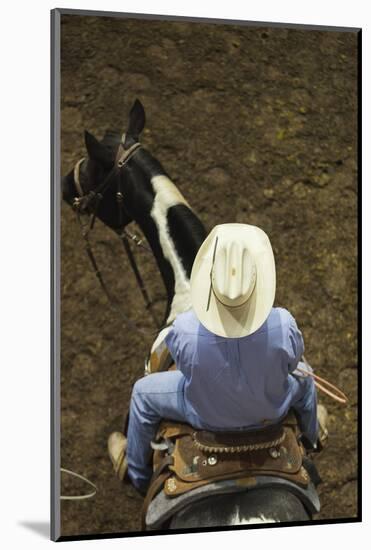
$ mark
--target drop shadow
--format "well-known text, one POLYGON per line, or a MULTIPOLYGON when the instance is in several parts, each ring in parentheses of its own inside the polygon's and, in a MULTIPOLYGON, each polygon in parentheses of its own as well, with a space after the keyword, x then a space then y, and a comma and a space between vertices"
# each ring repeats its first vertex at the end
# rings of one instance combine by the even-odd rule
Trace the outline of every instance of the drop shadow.
POLYGON ((36 533, 43 538, 51 539, 50 538, 50 524, 49 522, 35 521, 22 521, 18 522, 19 525, 36 533))

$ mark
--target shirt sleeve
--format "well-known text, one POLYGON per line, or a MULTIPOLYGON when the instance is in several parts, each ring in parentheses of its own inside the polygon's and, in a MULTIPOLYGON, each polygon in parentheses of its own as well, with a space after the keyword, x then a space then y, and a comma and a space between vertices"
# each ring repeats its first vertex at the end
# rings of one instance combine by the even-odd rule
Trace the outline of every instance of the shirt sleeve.
POLYGON ((177 370, 180 370, 187 379, 191 374, 192 361, 191 360, 191 344, 182 324, 178 318, 176 318, 170 330, 165 338, 165 342, 175 363, 177 370))
POLYGON ((289 314, 289 322, 287 336, 287 341, 286 348, 289 372, 292 373, 296 368, 304 352, 304 343, 301 331, 299 330, 296 322, 294 318, 289 314))
MULTIPOLYGON (((317 394, 313 378, 309 376, 302 376, 291 375, 293 380, 292 393, 292 401, 291 405, 298 415, 299 419, 299 423, 304 435, 315 448, 317 443, 318 433, 317 406, 317 394)), ((303 367, 305 363, 301 363, 300 366, 303 367)))
POLYGON ((301 361, 304 351, 304 343, 301 331, 300 331, 294 318, 290 315, 289 322, 287 344, 287 351, 288 365, 291 381, 292 400, 291 405, 298 415, 301 428, 304 434, 311 444, 315 447, 317 439, 318 428, 317 417, 317 394, 313 378, 304 374, 296 370, 300 362, 300 367, 310 372, 312 371, 311 367, 301 361))
POLYGON ((179 348, 180 344, 177 332, 176 324, 176 320, 175 320, 172 325, 168 333, 165 338, 165 342, 175 363, 177 363, 180 355, 180 350, 179 348))

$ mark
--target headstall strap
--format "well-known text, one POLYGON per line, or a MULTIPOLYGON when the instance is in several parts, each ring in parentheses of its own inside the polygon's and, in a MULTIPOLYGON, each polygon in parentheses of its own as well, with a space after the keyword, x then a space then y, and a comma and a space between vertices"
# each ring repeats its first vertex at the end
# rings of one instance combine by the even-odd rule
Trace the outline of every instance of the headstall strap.
POLYGON ((76 164, 74 168, 74 181, 76 189, 80 197, 83 197, 84 195, 81 185, 80 180, 80 167, 83 162, 84 162, 85 158, 86 157, 82 157, 76 164))
POLYGON ((121 155, 118 159, 117 161, 117 165, 120 169, 121 168, 128 162, 133 155, 141 146, 139 142, 134 144, 128 149, 123 151, 121 155))
MULTIPOLYGON (((104 193, 107 188, 112 174, 115 170, 119 170, 124 167, 137 150, 141 147, 141 143, 136 143, 126 150, 123 149, 124 135, 119 146, 114 166, 100 186, 94 191, 84 194, 80 181, 80 167, 85 158, 80 159, 76 164, 74 168, 74 183, 79 196, 75 198, 73 205, 76 210, 78 220, 85 243, 85 248, 95 274, 112 308, 118 312, 128 326, 145 335, 149 334, 154 335, 162 328, 152 308, 153 304, 150 299, 136 263, 134 255, 131 249, 129 239, 135 242, 136 245, 141 247, 150 252, 152 250, 144 244, 137 236, 132 234, 125 229, 119 236, 123 244, 138 285, 144 299, 146 306, 157 328, 157 331, 151 331, 141 328, 124 314, 112 296, 105 283, 95 258, 89 238, 89 233, 93 229, 99 205, 104 193), (86 208, 89 204, 94 199, 94 209, 90 216, 90 220, 87 226, 82 223, 80 215, 83 208, 86 208)), ((122 190, 121 180, 119 180, 118 188, 116 196, 119 212, 119 224, 122 225, 125 208, 122 190)))

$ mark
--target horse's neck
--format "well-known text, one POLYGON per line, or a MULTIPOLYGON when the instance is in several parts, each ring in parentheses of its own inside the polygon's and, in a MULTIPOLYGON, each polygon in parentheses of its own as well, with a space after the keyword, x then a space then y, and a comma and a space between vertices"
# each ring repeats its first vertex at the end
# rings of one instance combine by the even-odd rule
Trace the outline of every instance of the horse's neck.
POLYGON ((181 193, 166 175, 157 175, 152 178, 151 182, 155 193, 153 205, 150 214, 156 225, 158 240, 164 257, 169 263, 171 267, 174 279, 173 294, 169 296, 170 310, 167 320, 167 324, 173 321, 178 313, 189 309, 190 305, 190 283, 184 260, 180 255, 175 244, 174 237, 171 233, 168 222, 168 214, 170 209, 180 205, 184 205, 189 207, 181 193))
POLYGON ((180 312, 187 310, 191 306, 190 297, 190 274, 194 258, 201 243, 206 235, 205 229, 198 218, 192 211, 184 197, 163 170, 160 164, 155 164, 156 160, 150 156, 150 164, 145 166, 146 158, 141 160, 141 168, 145 168, 153 195, 151 207, 141 210, 140 205, 137 205, 138 216, 136 220, 141 227, 152 248, 168 294, 167 324, 171 323, 180 312), (143 211, 147 212, 143 218, 143 211))

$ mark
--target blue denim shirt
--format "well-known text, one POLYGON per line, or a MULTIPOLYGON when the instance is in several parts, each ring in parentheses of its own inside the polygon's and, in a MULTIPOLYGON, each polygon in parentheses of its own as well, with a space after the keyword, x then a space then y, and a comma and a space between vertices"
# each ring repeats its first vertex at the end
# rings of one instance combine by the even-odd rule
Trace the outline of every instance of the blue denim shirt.
MULTIPOLYGON (((185 377, 184 390, 185 405, 191 415, 196 413, 204 425, 212 429, 259 428, 275 422, 285 416, 291 406, 297 411, 302 429, 313 445, 317 441, 316 392, 313 379, 294 372, 304 351, 304 345, 302 335, 292 315, 284 308, 272 308, 267 320, 257 331, 250 335, 240 338, 227 338, 216 335, 207 330, 198 320, 192 309, 177 316, 166 338, 166 343, 177 366, 185 377)), ((305 367, 304 362, 299 365, 305 367)))

